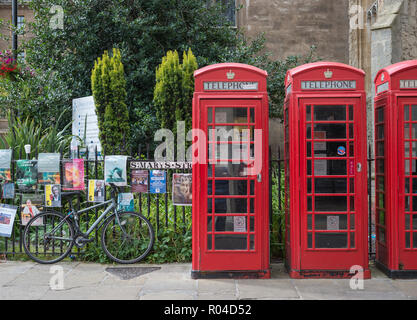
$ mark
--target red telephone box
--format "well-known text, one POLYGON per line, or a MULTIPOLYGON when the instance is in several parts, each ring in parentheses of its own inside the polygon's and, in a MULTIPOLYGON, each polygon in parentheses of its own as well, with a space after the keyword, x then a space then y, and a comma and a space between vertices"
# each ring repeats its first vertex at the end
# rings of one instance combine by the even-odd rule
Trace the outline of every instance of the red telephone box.
POLYGON ((369 278, 367 230, 367 170, 366 97, 364 89, 364 71, 339 63, 318 62, 301 66, 289 71, 286 77, 286 99, 284 105, 285 145, 286 231, 286 265, 291 277, 298 278, 327 277, 334 278, 351 277, 353 271, 362 271, 363 278, 369 278))
POLYGON ((417 277, 417 136, 417 60, 412 60, 395 64, 379 71, 375 80, 376 91, 375 104, 375 155, 376 199, 375 203, 377 252, 376 259, 377 266, 389 276, 395 278, 417 277))
POLYGON ((243 277, 266 278, 270 277, 269 257, 269 178, 268 132, 269 118, 266 72, 255 67, 242 64, 228 63, 208 66, 195 72, 195 91, 193 101, 193 127, 196 131, 193 147, 193 247, 192 278, 217 277, 243 277))

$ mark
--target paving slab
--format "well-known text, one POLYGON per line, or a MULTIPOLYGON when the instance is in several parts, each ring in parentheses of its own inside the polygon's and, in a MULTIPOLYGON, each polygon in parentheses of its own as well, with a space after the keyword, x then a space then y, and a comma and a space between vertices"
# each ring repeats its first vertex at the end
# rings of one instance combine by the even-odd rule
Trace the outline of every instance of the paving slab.
MULTIPOLYGON (((272 300, 297 300, 301 299, 316 300, 363 300, 374 299, 385 300, 410 299, 417 300, 417 280, 391 280, 372 266, 372 279, 364 281, 364 290, 353 290, 350 286, 350 279, 291 279, 285 271, 283 264, 272 264, 272 278, 263 280, 251 279, 191 279, 191 264, 169 264, 159 265, 137 264, 125 268, 156 267, 161 269, 144 274, 138 272, 136 277, 121 277, 106 271, 106 268, 116 266, 93 263, 65 262, 54 265, 42 265, 30 262, 9 262, 0 264, 0 299, 4 300, 9 299, 29 300, 45 299, 80 300, 103 299, 178 300, 249 300, 253 299, 272 300), (64 277, 63 290, 51 290, 50 283, 56 269, 62 268, 64 277)), ((125 266, 116 265, 123 269, 125 266)))
POLYGON ((90 287, 76 287, 70 288, 63 290, 50 290, 41 298, 44 300, 134 300, 138 299, 140 288, 124 286, 125 287, 115 286, 106 286, 90 287))
POLYGON ((290 281, 293 285, 295 289, 298 294, 300 299, 307 300, 344 300, 343 294, 344 290, 337 285, 337 280, 331 279, 291 279, 290 281))
POLYGON ((392 280, 392 285, 398 290, 408 299, 417 300, 417 281, 415 280, 392 280))
POLYGON ((168 291, 156 292, 143 292, 139 294, 139 299, 142 300, 193 300, 195 299, 197 295, 195 291, 184 291, 166 290, 168 291))
POLYGON ((49 289, 49 286, 31 285, 29 284, 23 288, 18 286, 4 286, 0 287, 0 300, 38 300, 42 298, 46 293, 49 289))
POLYGON ((196 281, 199 294, 209 293, 213 293, 230 295, 230 294, 234 295, 236 294, 237 286, 236 280, 228 279, 216 279, 212 280, 206 279, 201 279, 197 280, 196 281))
POLYGON ((254 280, 250 279, 251 280, 237 280, 237 284, 238 298, 241 299, 286 299, 290 298, 295 299, 299 299, 300 297, 291 281, 287 279, 254 280))

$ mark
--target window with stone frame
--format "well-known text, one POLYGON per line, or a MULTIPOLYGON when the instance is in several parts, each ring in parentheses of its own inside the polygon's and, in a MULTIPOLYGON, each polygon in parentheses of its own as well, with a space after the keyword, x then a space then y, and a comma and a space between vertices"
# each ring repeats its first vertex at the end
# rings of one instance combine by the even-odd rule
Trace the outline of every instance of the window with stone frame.
POLYGON ((229 21, 233 27, 237 27, 236 14, 236 0, 207 0, 207 4, 210 5, 214 3, 218 3, 221 4, 223 11, 224 16, 226 17, 227 21, 229 21))

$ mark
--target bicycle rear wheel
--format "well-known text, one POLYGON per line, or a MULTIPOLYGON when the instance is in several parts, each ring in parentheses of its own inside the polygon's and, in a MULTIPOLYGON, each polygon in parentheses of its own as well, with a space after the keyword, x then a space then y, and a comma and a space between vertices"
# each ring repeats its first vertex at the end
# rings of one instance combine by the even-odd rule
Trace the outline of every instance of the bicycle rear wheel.
POLYGON ((110 259, 121 264, 129 264, 136 263, 143 259, 148 255, 152 248, 154 243, 154 232, 151 223, 143 216, 136 212, 120 212, 118 214, 120 221, 120 225, 117 221, 115 214, 111 215, 104 224, 102 231, 101 242, 103 250, 110 259))
POLYGON ((24 230, 23 237, 23 246, 26 253, 32 260, 42 264, 52 264, 60 261, 66 257, 70 252, 73 246, 74 230, 72 223, 61 214, 53 211, 47 211, 34 216, 27 224, 24 230))

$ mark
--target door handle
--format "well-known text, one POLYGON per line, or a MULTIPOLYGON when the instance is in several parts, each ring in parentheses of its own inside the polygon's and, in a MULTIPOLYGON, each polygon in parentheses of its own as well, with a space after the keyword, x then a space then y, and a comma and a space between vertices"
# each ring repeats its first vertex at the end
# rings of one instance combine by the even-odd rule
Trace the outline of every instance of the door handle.
POLYGON ((359 163, 357 165, 357 171, 359 174, 362 170, 362 165, 363 164, 359 163))
POLYGON ((257 180, 260 184, 262 181, 262 175, 260 172, 257 176, 257 180))

